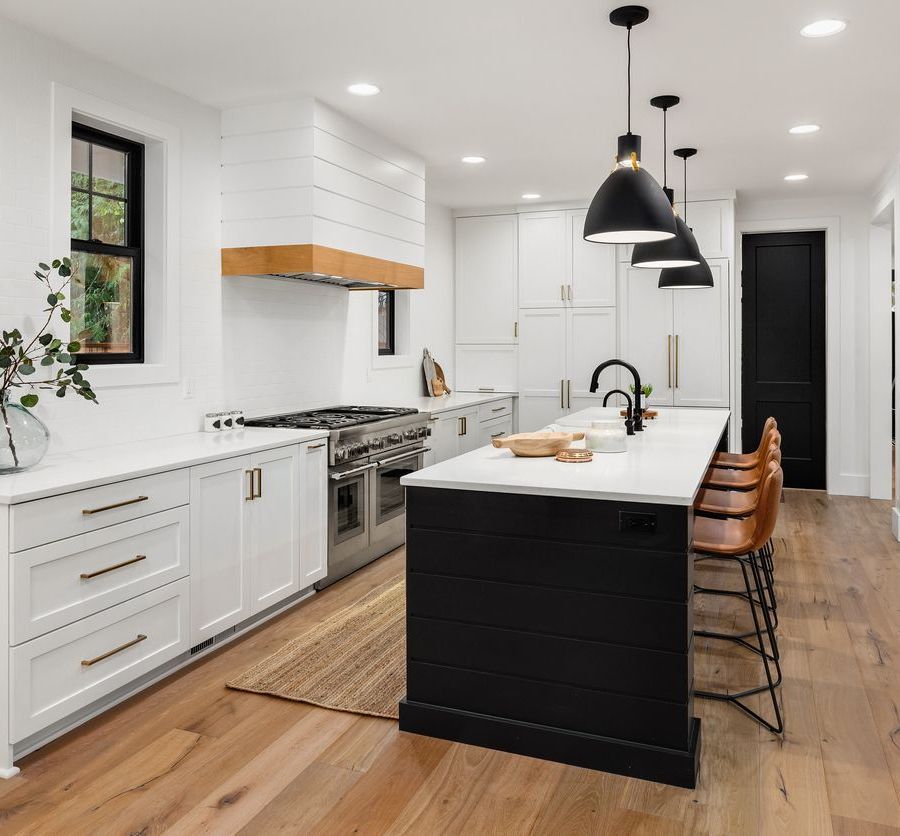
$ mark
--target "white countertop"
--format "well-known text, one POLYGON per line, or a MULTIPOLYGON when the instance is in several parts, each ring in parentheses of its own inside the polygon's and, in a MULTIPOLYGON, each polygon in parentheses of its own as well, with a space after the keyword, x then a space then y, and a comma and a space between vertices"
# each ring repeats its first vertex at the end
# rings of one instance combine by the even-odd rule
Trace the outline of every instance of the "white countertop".
POLYGON ((18 473, 0 476, 0 504, 13 504, 98 485, 251 453, 296 443, 327 437, 327 431, 259 428, 246 428, 214 433, 193 433, 89 449, 63 454, 50 454, 32 469, 18 473))
MULTIPOLYGON (((690 506, 731 414, 727 409, 660 408, 658 418, 645 423, 645 430, 627 438, 627 451, 623 453, 595 453, 592 462, 575 464, 558 462, 553 458, 517 458, 508 450, 486 446, 408 475, 401 480, 405 486, 528 494, 690 506)), ((599 410, 587 409, 569 415, 557 422, 563 429, 584 427, 599 410)), ((584 447, 584 442, 574 442, 573 447, 584 447)))
POLYGON ((388 400, 367 398, 357 399, 362 404, 372 406, 385 406, 414 408, 421 412, 434 414, 517 397, 515 393, 460 393, 454 392, 445 396, 432 398, 425 396, 392 398, 388 400))

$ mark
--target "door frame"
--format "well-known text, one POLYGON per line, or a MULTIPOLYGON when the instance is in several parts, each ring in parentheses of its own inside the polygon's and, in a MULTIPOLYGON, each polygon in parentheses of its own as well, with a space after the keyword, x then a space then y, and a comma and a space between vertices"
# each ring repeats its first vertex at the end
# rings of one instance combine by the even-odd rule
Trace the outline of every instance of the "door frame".
POLYGON ((734 364, 732 370, 732 401, 734 405, 732 427, 732 449, 741 450, 742 392, 742 244, 744 235, 766 233, 825 231, 826 355, 826 492, 853 495, 859 495, 858 476, 842 474, 840 468, 840 351, 838 327, 840 323, 840 217, 819 217, 814 218, 793 218, 752 221, 737 220, 735 224, 735 257, 734 286, 731 329, 734 364))

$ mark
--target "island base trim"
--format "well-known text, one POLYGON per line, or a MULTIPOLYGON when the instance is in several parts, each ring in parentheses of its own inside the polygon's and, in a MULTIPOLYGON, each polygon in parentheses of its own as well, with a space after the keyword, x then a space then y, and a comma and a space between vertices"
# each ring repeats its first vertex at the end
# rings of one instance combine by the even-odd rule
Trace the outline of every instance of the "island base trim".
POLYGON ((399 704, 399 729, 404 731, 508 752, 692 789, 696 786, 700 752, 700 719, 692 718, 688 750, 684 751, 592 735, 574 731, 421 703, 404 699, 399 704))

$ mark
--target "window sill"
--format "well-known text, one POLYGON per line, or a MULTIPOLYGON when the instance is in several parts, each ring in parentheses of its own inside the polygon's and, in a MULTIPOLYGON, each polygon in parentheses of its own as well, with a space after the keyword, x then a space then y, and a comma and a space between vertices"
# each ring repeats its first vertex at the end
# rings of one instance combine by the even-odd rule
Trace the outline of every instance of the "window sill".
POLYGON ((410 368, 415 365, 415 360, 412 354, 390 355, 379 355, 375 354, 372 359, 372 369, 375 371, 386 369, 410 368))
POLYGON ((177 383, 179 378, 177 368, 170 364, 141 363, 137 364, 93 365, 86 371, 86 376, 95 390, 105 388, 118 388, 177 383))

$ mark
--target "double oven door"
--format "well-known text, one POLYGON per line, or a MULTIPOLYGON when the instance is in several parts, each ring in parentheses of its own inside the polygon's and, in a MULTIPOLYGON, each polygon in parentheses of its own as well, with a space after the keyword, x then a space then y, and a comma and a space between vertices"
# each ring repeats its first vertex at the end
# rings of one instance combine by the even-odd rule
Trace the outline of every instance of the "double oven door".
POLYGON ((399 483, 402 477, 422 468, 425 448, 418 446, 401 452, 393 451, 373 456, 363 462, 332 469, 329 473, 329 555, 328 582, 340 578, 405 542, 405 488, 399 483))

